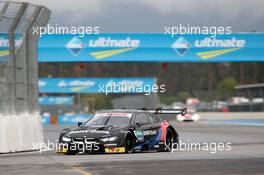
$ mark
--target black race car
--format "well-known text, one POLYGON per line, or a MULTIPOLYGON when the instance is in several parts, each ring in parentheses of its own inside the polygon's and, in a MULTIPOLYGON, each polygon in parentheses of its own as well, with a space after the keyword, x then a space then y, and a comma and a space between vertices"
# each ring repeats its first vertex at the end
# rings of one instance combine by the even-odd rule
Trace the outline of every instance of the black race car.
POLYGON ((121 109, 119 110, 104 110, 96 112, 85 124, 78 123, 78 127, 74 129, 65 129, 60 133, 59 140, 59 147, 58 152, 67 154, 86 153, 88 152, 93 153, 97 152, 110 153, 123 153, 125 152, 130 153, 140 151, 152 150, 163 151, 170 151, 173 146, 177 146, 179 136, 174 126, 170 122, 161 120, 159 114, 184 114, 188 111, 186 109, 168 110, 159 109, 153 110, 141 109, 143 110, 121 109))

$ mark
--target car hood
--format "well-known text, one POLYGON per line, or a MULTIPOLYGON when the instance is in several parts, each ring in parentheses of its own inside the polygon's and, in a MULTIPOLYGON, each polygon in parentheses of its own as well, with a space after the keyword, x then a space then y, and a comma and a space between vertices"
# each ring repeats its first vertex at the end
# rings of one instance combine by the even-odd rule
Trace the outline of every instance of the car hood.
POLYGON ((68 135, 72 138, 80 138, 84 137, 93 138, 100 138, 110 136, 118 136, 118 135, 126 130, 126 128, 117 126, 82 126, 69 131, 67 134, 68 135))

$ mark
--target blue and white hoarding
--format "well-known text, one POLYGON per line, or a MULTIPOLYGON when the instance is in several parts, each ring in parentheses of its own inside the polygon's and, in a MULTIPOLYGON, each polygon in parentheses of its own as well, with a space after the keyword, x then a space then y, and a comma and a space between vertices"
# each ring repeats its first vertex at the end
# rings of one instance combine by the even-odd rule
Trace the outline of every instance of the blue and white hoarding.
POLYGON ((43 96, 39 97, 39 104, 44 105, 73 105, 74 103, 74 97, 72 96, 43 96))
MULTIPOLYGON (((171 35, 160 34, 101 34, 85 35, 83 38, 76 35, 44 35, 40 38, 38 48, 39 62, 257 62, 264 62, 264 33, 243 33, 219 35, 212 37, 209 35, 194 35, 189 34, 183 35, 176 35, 172 38, 171 35)), ((5 61, 9 55, 9 47, 8 34, 0 33, 0 61, 5 61)), ((17 48, 22 42, 22 37, 16 34, 15 45, 17 48)))
POLYGON ((43 125, 44 124, 50 124, 50 121, 51 117, 50 113, 43 113, 41 117, 43 125))
POLYGON ((62 115, 59 115, 58 118, 58 124, 77 124, 79 122, 85 123, 89 118, 93 116, 92 114, 66 114, 62 115))
POLYGON ((150 88, 156 85, 156 78, 152 77, 136 77, 132 78, 39 78, 39 92, 42 93, 70 93, 68 94, 75 93, 106 93, 104 94, 111 93, 143 93, 151 91, 150 88))
MULTIPOLYGON (((9 48, 10 48, 9 45, 10 47, 9 41, 8 34, 6 34, 0 33, 0 61, 5 61, 7 60, 10 53, 9 48)), ((21 35, 16 35, 15 38, 15 46, 16 48, 20 46, 22 42, 22 38, 21 35)))
POLYGON ((217 35, 216 37, 212 37, 209 35, 175 35, 175 37, 171 37, 171 35, 159 34, 109 34, 87 35, 83 37, 79 37, 76 35, 45 35, 40 38, 39 45, 39 61, 42 62, 232 62, 255 61, 264 61, 264 34, 252 34, 243 33, 239 34, 233 34, 217 35))

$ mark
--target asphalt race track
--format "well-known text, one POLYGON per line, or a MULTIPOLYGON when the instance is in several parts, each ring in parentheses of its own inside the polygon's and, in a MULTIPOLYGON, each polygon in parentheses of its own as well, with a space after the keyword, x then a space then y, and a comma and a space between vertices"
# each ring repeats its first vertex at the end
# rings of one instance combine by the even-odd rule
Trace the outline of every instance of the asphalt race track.
MULTIPOLYGON (((190 146, 191 150, 178 150, 173 153, 163 153, 151 152, 128 154, 111 154, 81 155, 69 156, 55 153, 54 151, 47 151, 30 153, 4 154, 0 155, 0 175, 10 174, 29 175, 59 174, 58 175, 76 175, 81 174, 85 175, 96 174, 150 174, 154 175, 163 174, 221 174, 258 174, 264 174, 264 126, 258 126, 235 125, 225 124, 215 124, 205 121, 194 123, 176 123, 181 139, 182 143, 195 143, 199 144, 208 143, 231 143, 231 150, 223 150, 214 152, 213 150, 198 150, 196 146, 190 146)), ((56 126, 44 126, 45 141, 55 142, 59 133, 60 129, 68 126, 56 126)))

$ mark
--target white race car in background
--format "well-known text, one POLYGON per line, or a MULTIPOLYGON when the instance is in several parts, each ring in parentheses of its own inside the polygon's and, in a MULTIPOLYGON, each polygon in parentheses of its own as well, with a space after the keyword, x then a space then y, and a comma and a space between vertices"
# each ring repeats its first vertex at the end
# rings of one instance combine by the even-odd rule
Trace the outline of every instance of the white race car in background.
POLYGON ((176 116, 176 120, 182 122, 197 121, 201 120, 200 119, 200 116, 194 111, 186 111, 188 112, 184 115, 179 114, 179 115, 176 116))

